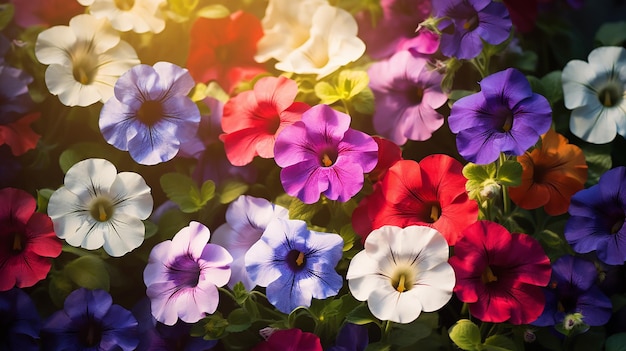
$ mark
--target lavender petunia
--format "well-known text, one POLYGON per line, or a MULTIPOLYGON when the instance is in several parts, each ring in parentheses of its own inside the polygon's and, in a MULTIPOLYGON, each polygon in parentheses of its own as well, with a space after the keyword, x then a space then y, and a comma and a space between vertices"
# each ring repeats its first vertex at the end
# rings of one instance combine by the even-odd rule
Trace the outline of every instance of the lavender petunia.
POLYGON ((570 215, 565 227, 564 236, 575 252, 584 253, 595 251, 599 259, 609 265, 622 265, 626 260, 626 228, 624 224, 626 217, 626 167, 621 166, 607 171, 600 178, 598 184, 578 192, 572 196, 568 211, 570 215))
POLYGON ((233 261, 231 265, 232 274, 228 286, 232 288, 236 283, 241 282, 247 290, 253 289, 255 285, 246 272, 245 261, 244 259, 247 252, 261 237, 269 223, 275 218, 282 218, 289 219, 289 214, 287 209, 281 206, 273 204, 265 199, 242 195, 230 204, 226 212, 226 222, 216 229, 211 239, 212 243, 224 247, 233 257, 233 261))
POLYGON ((606 324, 610 319, 612 312, 612 302, 600 289, 596 284, 598 276, 597 269, 593 263, 584 259, 569 255, 560 258, 552 264, 552 276, 550 284, 544 290, 546 298, 546 304, 543 312, 533 324, 537 326, 553 326, 563 322, 567 314, 582 313, 584 323, 590 326, 598 326, 606 324))
POLYGON ((133 159, 140 164, 151 165, 171 160, 179 153, 180 145, 195 137, 200 121, 200 113, 198 107, 187 95, 196 83, 186 69, 167 62, 157 62, 154 66, 136 65, 120 77, 115 84, 114 96, 105 103, 101 110, 99 124, 101 132, 108 143, 123 151, 128 151, 133 159))
POLYGON ((370 85, 375 97, 375 112, 373 118, 374 127, 377 133, 399 145, 405 144, 407 139, 421 141, 429 139, 435 131, 443 125, 444 117, 435 110, 445 104, 448 98, 441 88, 442 74, 428 69, 427 60, 406 50, 397 52, 388 60, 374 63, 368 71, 370 78, 370 85))
POLYGON ((337 111, 326 105, 321 104, 313 107, 304 113, 301 120, 287 127, 277 136, 274 150, 276 162, 282 169, 280 173, 281 182, 287 194, 297 197, 305 203, 314 203, 318 201, 321 193, 332 200, 347 201, 361 190, 364 180, 363 174, 372 170, 377 162, 378 146, 372 137, 364 133, 350 128, 350 116, 337 111))
POLYGON ((152 315, 160 322, 167 325, 174 325, 180 317, 183 322, 194 323, 217 309, 219 298, 217 287, 221 287, 227 283, 231 273, 229 265, 232 261, 231 255, 222 247, 214 244, 208 244, 210 233, 209 229, 201 223, 192 221, 188 226, 182 229, 171 239, 158 244, 151 251, 148 263, 143 273, 144 281, 147 287, 147 295, 151 301, 152 315))
POLYGON ((533 92, 529 82, 521 72, 513 68, 509 68, 486 77, 480 82, 481 91, 477 93, 464 97, 455 102, 452 107, 448 121, 452 132, 457 133, 456 142, 459 152, 467 161, 479 164, 488 164, 496 160, 501 152, 510 155, 522 155, 539 140, 540 136, 548 131, 552 123, 551 108, 546 98, 533 92))
POLYGON ((29 93, 28 85, 33 81, 32 77, 22 70, 17 68, 11 67, 0 61, 0 125, 5 125, 15 121, 22 117, 32 109, 34 105, 29 93))
POLYGON ((338 234, 314 232, 308 229, 305 221, 275 218, 268 225, 261 238, 248 251, 245 256, 245 263, 248 274, 253 282, 258 285, 266 288, 267 297, 270 303, 282 312, 288 314, 294 309, 300 306, 310 307, 312 298, 323 299, 337 294, 343 283, 342 277, 335 271, 335 267, 341 258, 343 246, 343 239, 338 234))
POLYGON ((50 316, 45 322, 41 332, 42 345, 44 350, 115 350, 130 351, 135 349, 139 343, 138 324, 131 312, 118 305, 113 305, 111 295, 103 290, 90 290, 83 288, 79 288, 68 295, 64 303, 64 308, 50 316))
POLYGON ((443 32, 440 39, 440 50, 443 55, 460 59, 471 59, 479 55, 482 50, 484 42, 494 45, 502 44, 510 35, 512 24, 507 8, 503 3, 490 0, 438 0, 432 2, 434 17, 443 18, 439 25, 439 29, 443 32))
POLYGON ((9 350, 36 351, 40 350, 38 341, 42 322, 35 305, 29 295, 19 288, 14 288, 10 290, 0 292, 0 350, 9 350))

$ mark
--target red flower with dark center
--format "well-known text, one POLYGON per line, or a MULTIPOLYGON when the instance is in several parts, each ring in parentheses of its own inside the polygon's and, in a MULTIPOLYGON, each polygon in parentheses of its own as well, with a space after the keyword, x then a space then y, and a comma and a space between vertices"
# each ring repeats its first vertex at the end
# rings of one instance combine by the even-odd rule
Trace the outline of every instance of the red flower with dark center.
POLYGON ((257 43, 263 35, 263 32, 260 21, 256 16, 242 11, 237 11, 227 17, 214 19, 200 17, 193 24, 190 35, 190 49, 186 66, 196 82, 208 82, 214 80, 226 91, 230 93, 239 82, 251 79, 257 75, 267 71, 253 59, 257 49, 257 43))
POLYGON ((219 137, 224 143, 226 154, 232 165, 242 166, 251 162, 256 155, 265 158, 274 158, 274 146, 276 135, 286 127, 301 119, 303 113, 311 107, 303 102, 294 102, 298 89, 296 82, 284 77, 264 77, 257 81, 253 90, 245 91, 230 99, 224 106, 222 120, 222 128, 225 133, 219 137))
POLYGON ((452 157, 442 154, 428 155, 418 163, 411 160, 401 160, 396 162, 387 172, 374 188, 373 193, 364 199, 355 210, 352 217, 352 224, 356 232, 362 236, 363 241, 372 230, 377 229, 385 225, 395 225, 403 228, 412 225, 423 225, 431 227, 443 234, 450 246, 454 246, 464 229, 470 224, 477 220, 478 212, 477 203, 469 198, 465 186, 467 180, 462 173, 462 164, 452 157))
POLYGON ((52 220, 45 214, 35 212, 36 201, 30 194, 22 190, 13 188, 0 189, 0 291, 7 291, 14 287, 24 288, 32 286, 40 280, 45 279, 51 267, 51 259, 60 255, 62 246, 61 242, 54 232, 52 220))
POLYGON ((457 282, 454 291, 460 300, 469 304, 469 310, 472 315, 485 322, 501 323, 507 321, 515 325, 531 323, 539 317, 544 309, 545 299, 542 288, 550 282, 551 272, 550 260, 537 240, 526 234, 510 233, 502 225, 485 220, 481 220, 464 229, 462 238, 456 244, 453 256, 449 261, 455 271, 457 282))
POLYGON ((313 333, 303 332, 300 329, 294 328, 293 329, 279 330, 274 330, 266 340, 256 345, 253 349, 253 351, 323 351, 319 337, 313 333))

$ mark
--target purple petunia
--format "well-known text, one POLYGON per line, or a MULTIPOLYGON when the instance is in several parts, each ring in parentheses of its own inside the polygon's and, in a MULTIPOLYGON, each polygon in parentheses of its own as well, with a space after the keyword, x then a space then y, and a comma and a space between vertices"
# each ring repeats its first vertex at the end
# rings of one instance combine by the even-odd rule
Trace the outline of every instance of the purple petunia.
POLYGON ((281 182, 287 194, 298 197, 302 201, 309 204, 317 202, 321 193, 332 200, 347 201, 361 190, 364 180, 364 175, 376 166, 378 154, 378 146, 372 137, 364 133, 350 128, 350 116, 337 111, 326 105, 320 104, 309 109, 302 115, 302 119, 287 127, 277 136, 274 150, 276 163, 283 168, 280 173, 281 182))
POLYGON ((308 229, 306 222, 299 220, 292 220, 281 218, 275 218, 268 225, 260 239, 248 251, 245 256, 245 263, 247 272, 250 278, 255 284, 266 288, 267 300, 280 311, 287 314, 299 306, 310 307, 312 298, 323 299, 337 294, 343 283, 342 277, 335 271, 335 267, 341 258, 343 246, 343 239, 338 234, 314 232, 308 229))
POLYGON ((612 312, 612 302, 600 289, 596 284, 598 276, 596 267, 591 261, 569 255, 561 257, 552 264, 552 276, 550 284, 544 290, 546 298, 546 304, 543 312, 537 320, 531 324, 538 326, 553 326, 563 322, 567 314, 580 313, 584 323, 590 326, 598 326, 606 324, 610 319, 612 312))
POLYGON ((552 123, 551 108, 546 98, 533 92, 529 82, 521 72, 512 68, 485 77, 480 83, 481 91, 477 93, 461 98, 453 104, 448 121, 452 132, 457 133, 456 142, 459 153, 468 161, 478 164, 488 164, 496 160, 502 152, 508 155, 522 155, 539 140, 540 136, 548 131, 552 123))
POLYGON ((609 265, 622 265, 626 260, 626 228, 624 224, 626 217, 626 167, 621 166, 605 172, 600 178, 598 184, 578 192, 572 196, 570 206, 568 211, 570 215, 565 227, 564 236, 575 252, 584 253, 595 251, 599 259, 609 265))
POLYGON ((135 66, 121 76, 115 84, 114 96, 105 103, 101 110, 99 124, 101 132, 108 143, 123 151, 128 151, 133 159, 140 164, 151 165, 170 160, 178 154, 181 145, 195 137, 200 121, 200 113, 198 107, 187 95, 196 83, 186 69, 167 62, 157 62, 154 66, 142 65, 135 66))
POLYGON ((445 104, 448 98, 441 88, 442 74, 436 71, 428 69, 427 60, 406 50, 397 52, 388 60, 374 63, 368 71, 370 78, 370 85, 375 97, 375 112, 373 118, 374 127, 377 133, 399 145, 405 144, 407 139, 421 141, 429 139, 435 131, 443 125, 444 117, 435 110, 445 104))
POLYGON ((68 295, 64 303, 64 309, 53 314, 46 320, 41 332, 42 345, 44 350, 115 350, 130 351, 135 349, 139 343, 138 324, 131 312, 118 305, 113 305, 111 295, 103 290, 90 290, 83 288, 79 288, 68 295))
POLYGON ((5 125, 15 121, 22 117, 32 109, 34 105, 29 93, 28 85, 33 81, 32 77, 22 70, 17 68, 11 67, 0 61, 0 125, 5 125))
POLYGON ((194 323, 207 315, 216 311, 219 300, 218 287, 225 285, 229 280, 231 273, 229 265, 232 261, 232 257, 223 247, 213 244, 208 244, 210 233, 209 229, 201 223, 192 221, 188 226, 181 229, 171 240, 167 240, 156 245, 151 251, 148 263, 144 271, 144 281, 147 287, 147 295, 151 301, 152 315, 160 322, 167 325, 174 325, 180 317, 183 322, 194 323))
POLYGON ((38 342, 42 321, 32 300, 29 295, 19 288, 14 288, 10 290, 0 292, 0 350, 6 350, 35 351, 40 350, 38 342))
POLYGON ((443 19, 439 24, 439 29, 443 32, 440 41, 440 50, 443 55, 460 59, 471 59, 479 55, 483 47, 483 41, 490 44, 495 45, 503 43, 510 35, 512 24, 507 8, 503 3, 490 0, 438 0, 432 1, 434 17, 443 19))

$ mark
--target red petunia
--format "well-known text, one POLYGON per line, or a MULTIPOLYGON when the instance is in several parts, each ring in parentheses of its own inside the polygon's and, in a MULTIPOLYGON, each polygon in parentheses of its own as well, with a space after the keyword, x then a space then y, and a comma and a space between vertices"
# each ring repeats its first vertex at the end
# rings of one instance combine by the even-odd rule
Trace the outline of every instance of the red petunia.
POLYGON ((260 21, 256 16, 242 11, 237 11, 227 17, 214 19, 199 17, 193 24, 190 35, 190 49, 186 66, 195 81, 204 83, 215 80, 226 91, 230 93, 240 81, 249 80, 266 70, 252 58, 256 53, 258 40, 263 36, 263 32, 260 21))
POLYGON ((485 322, 501 323, 506 321, 516 325, 531 323, 539 317, 544 309, 545 299, 542 288, 549 283, 551 275, 550 261, 538 241, 526 234, 510 233, 502 225, 482 219, 467 227, 454 249, 454 255, 449 261, 455 271, 457 282, 454 291, 460 300, 469 304, 469 310, 472 315, 485 322))
POLYGON ((251 162, 256 155, 265 158, 274 158, 274 146, 276 135, 286 127, 301 119, 303 113, 311 107, 303 102, 294 102, 298 89, 296 82, 282 76, 280 77, 265 77, 257 81, 253 90, 245 91, 232 98, 224 105, 223 114, 221 122, 224 133, 219 137, 224 143, 226 155, 231 163, 236 166, 242 166, 251 162))
POLYGON ((321 341, 317 335, 307 332, 303 332, 299 329, 293 328, 294 329, 278 330, 273 331, 266 341, 261 342, 254 347, 252 351, 322 351, 321 341))
POLYGON ((48 215, 41 213, 35 212, 36 201, 30 194, 22 190, 13 188, 2 188, 0 192, 0 291, 6 291, 16 287, 22 288, 32 286, 39 281, 45 279, 51 267, 51 259, 61 255, 62 243, 53 230, 53 223, 48 215))
POLYGON ((14 156, 18 156, 23 154, 27 151, 35 148, 41 136, 37 134, 32 130, 30 125, 39 118, 40 114, 41 113, 37 112, 26 115, 13 123, 5 125, 0 125, 0 145, 7 144, 11 149, 11 151, 14 156))
POLYGON ((375 182, 381 179, 390 167, 392 166, 398 161, 402 159, 402 151, 399 146, 395 143, 389 140, 382 137, 376 136, 372 136, 378 145, 378 161, 376 167, 369 173, 369 177, 372 182, 375 182))
POLYGON ((371 231, 386 225, 398 226, 403 228, 412 225, 422 225, 431 227, 443 234, 450 246, 454 246, 461 234, 462 230, 478 219, 478 208, 477 203, 469 198, 465 187, 466 179, 462 173, 462 164, 452 157, 442 154, 428 155, 418 163, 411 160, 403 160, 397 161, 374 187, 373 193, 364 199, 355 210, 352 217, 353 228, 364 240, 371 231))

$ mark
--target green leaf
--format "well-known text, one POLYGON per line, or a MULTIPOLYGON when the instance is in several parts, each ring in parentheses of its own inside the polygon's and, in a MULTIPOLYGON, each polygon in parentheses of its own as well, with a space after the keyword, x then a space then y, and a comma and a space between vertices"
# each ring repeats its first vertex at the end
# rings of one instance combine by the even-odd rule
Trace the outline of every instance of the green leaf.
POLYGON ((362 325, 374 322, 378 322, 378 319, 374 317, 366 304, 362 304, 357 307, 347 314, 346 319, 347 322, 359 325, 362 325))
POLYGON ((83 160, 91 158, 99 158, 106 159, 115 164, 118 159, 115 154, 112 154, 108 149, 108 147, 104 147, 100 144, 91 142, 83 142, 74 144, 60 154, 59 163, 61 169, 65 173, 75 164, 83 160))
POLYGON ((86 255, 73 260, 64 267, 64 272, 69 279, 79 286, 91 289, 101 289, 108 291, 110 287, 110 277, 104 261, 98 257, 93 255, 86 255))
POLYGON ((344 252, 349 250, 354 246, 354 242, 361 239, 360 238, 355 232, 351 224, 349 223, 343 226, 342 226, 340 230, 339 229, 339 234, 342 238, 344 243, 343 250, 344 252))
POLYGON ((251 326, 252 322, 248 312, 244 308, 239 308, 234 310, 229 314, 227 320, 229 325, 226 327, 226 331, 231 332, 239 332, 245 330, 251 326))
POLYGON ((389 351, 392 349, 390 344, 389 344, 382 342, 374 342, 376 343, 372 343, 368 344, 364 351, 389 351))
POLYGON ((233 201, 248 191, 249 187, 247 183, 235 180, 228 180, 221 184, 218 193, 219 200, 221 204, 227 204, 233 201))
POLYGON ((437 326, 436 324, 438 319, 435 313, 428 314, 423 312, 417 319, 410 323, 406 324, 394 324, 394 328, 392 330, 390 340, 393 345, 402 346, 408 346, 413 344, 424 338, 428 337, 437 326), (435 325, 432 324, 433 320, 435 321, 435 325))
POLYGON ((49 275, 48 293, 53 303, 58 307, 62 307, 64 303, 65 298, 73 291, 74 285, 70 279, 64 274, 57 272, 49 275))
POLYGON ((484 344, 482 349, 488 351, 513 351, 517 350, 515 343, 509 338, 505 336, 501 335, 494 335, 487 338, 484 344))
POLYGON ((544 95, 551 104, 552 105, 559 101, 563 99, 563 93, 561 77, 562 72, 558 70, 557 71, 553 71, 547 74, 541 78, 541 83, 543 87, 544 91, 544 95))
POLYGON ((497 179, 499 183, 505 186, 518 186, 521 182, 521 178, 523 169, 521 164, 515 160, 507 160, 502 164, 498 170, 497 175, 497 179))
POLYGON ((449 335, 452 341, 460 348, 464 350, 469 351, 480 350, 482 345, 480 331, 477 325, 471 321, 466 319, 461 319, 455 324, 451 327, 449 331, 449 335))
POLYGON ((249 293, 242 282, 237 282, 233 287, 232 291, 236 302, 237 302, 237 304, 241 306, 250 295, 249 293))
POLYGON ((338 101, 343 97, 339 93, 334 86, 329 83, 324 81, 321 81, 315 84, 314 90, 317 97, 321 100, 320 103, 329 105, 337 101, 338 101))
POLYGON ((292 219, 299 219, 309 221, 313 218, 316 213, 325 208, 321 201, 319 201, 313 204, 305 204, 300 199, 294 198, 291 202, 288 209, 289 211, 289 217, 292 219))
POLYGON ((227 17, 230 15, 229 9, 223 5, 217 4, 209 5, 204 7, 200 9, 196 12, 197 16, 200 17, 212 19, 217 19, 227 17))
POLYGON ((37 212, 44 213, 48 214, 47 213, 47 206, 50 198, 52 194, 53 194, 55 190, 46 188, 42 189, 37 190, 37 212))
MULTIPOLYGON (((193 179, 186 175, 178 173, 168 173, 161 176, 160 181, 161 187, 169 199, 176 203, 183 212, 190 213, 196 212, 202 208, 209 199, 204 199, 200 190, 193 179)), ((205 189, 205 195, 210 194, 212 198, 211 185, 202 184, 205 189)), ((209 180, 207 182, 213 182, 209 180)))
POLYGON ((206 340, 216 340, 224 337, 230 333, 226 330, 229 324, 227 320, 222 317, 221 313, 218 310, 217 312, 201 320, 193 325, 191 332, 191 336, 202 337, 206 340))
POLYGON ((368 87, 369 81, 369 77, 366 71, 344 69, 339 73, 337 81, 338 81, 337 89, 339 93, 343 99, 348 100, 352 98, 368 87))
POLYGON ((595 36, 595 40, 599 42, 603 46, 621 46, 626 40, 626 24, 625 20, 620 22, 616 22, 604 23, 597 31, 595 36))
POLYGON ((158 231, 158 226, 153 222, 148 220, 144 220, 143 223, 144 223, 145 231, 145 235, 144 239, 147 239, 155 235, 158 231))
POLYGON ((462 98, 470 95, 476 93, 475 91, 465 90, 452 90, 449 95, 449 103, 453 103, 462 98))
POLYGON ((589 187, 598 183, 600 176, 610 169, 612 168, 611 149, 610 144, 606 144, 602 145, 585 145, 581 147, 585 157, 588 167, 588 177, 585 186, 589 187))
POLYGON ((374 106, 375 108, 374 99, 374 95, 372 91, 369 87, 367 87, 351 99, 350 103, 353 108, 360 113, 370 115, 374 113, 374 106))
POLYGON ((0 4, 0 30, 2 30, 10 23, 13 18, 14 14, 14 5, 9 3, 10 4, 0 4))
POLYGON ((605 346, 605 350, 608 351, 626 351, 626 333, 624 332, 620 332, 622 333, 617 333, 612 335, 607 338, 605 346))

